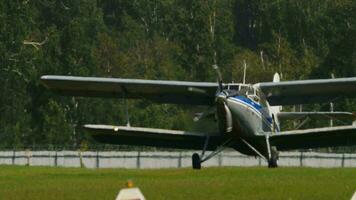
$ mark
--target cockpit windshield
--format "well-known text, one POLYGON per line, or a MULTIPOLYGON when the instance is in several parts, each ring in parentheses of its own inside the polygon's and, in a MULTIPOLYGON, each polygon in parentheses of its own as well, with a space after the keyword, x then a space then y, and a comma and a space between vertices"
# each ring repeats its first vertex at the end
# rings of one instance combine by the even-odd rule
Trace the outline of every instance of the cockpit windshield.
POLYGON ((259 90, 255 88, 251 85, 245 84, 230 84, 232 85, 228 85, 228 87, 226 91, 224 92, 227 92, 229 96, 237 96, 235 95, 243 96, 263 106, 266 106, 266 102, 264 98, 261 98, 262 94, 259 90))

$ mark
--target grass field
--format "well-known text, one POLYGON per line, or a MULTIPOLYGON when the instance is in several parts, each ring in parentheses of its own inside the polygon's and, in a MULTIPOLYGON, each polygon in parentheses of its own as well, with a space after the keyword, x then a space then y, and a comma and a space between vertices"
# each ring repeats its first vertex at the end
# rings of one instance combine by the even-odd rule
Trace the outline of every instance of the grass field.
POLYGON ((322 199, 349 200, 356 189, 356 169, 324 169, 302 168, 280 168, 276 169, 258 168, 207 168, 197 171, 190 169, 135 170, 119 169, 98 169, 60 168, 40 167, 0 166, 0 199, 48 200, 57 199, 103 199, 114 200, 120 188, 125 186, 126 180, 130 179, 141 189, 148 200, 169 199, 212 199, 281 199, 285 200, 306 199, 322 199))

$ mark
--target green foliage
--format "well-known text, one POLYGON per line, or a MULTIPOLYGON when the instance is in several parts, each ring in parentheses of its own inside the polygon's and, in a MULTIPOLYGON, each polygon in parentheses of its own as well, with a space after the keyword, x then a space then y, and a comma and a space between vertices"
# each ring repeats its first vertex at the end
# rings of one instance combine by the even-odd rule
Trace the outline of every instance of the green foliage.
POLYGON ((66 114, 67 110, 61 105, 56 101, 54 101, 50 99, 47 105, 43 106, 41 110, 44 118, 42 128, 43 131, 40 135, 42 136, 38 139, 44 140, 41 142, 46 142, 52 145, 64 145, 69 142, 68 139, 71 138, 71 134, 70 134, 72 130, 71 124, 67 121, 66 114))
MULTIPOLYGON (((356 76, 356 1, 344 0, 288 1, 208 0, 184 1, 168 0, 155 1, 147 0, 138 1, 116 0, 47 0, 35 1, 15 0, 0 2, 0 147, 22 147, 32 145, 67 145, 78 148, 84 142, 93 143, 79 128, 86 123, 115 124, 125 124, 126 120, 123 102, 119 100, 70 98, 60 97, 46 90, 39 82, 40 75, 49 74, 175 80, 216 81, 216 72, 211 68, 213 64, 219 64, 225 81, 242 82, 244 60, 247 66, 247 83, 252 83, 271 80, 274 73, 279 72, 284 80, 315 78, 328 78, 332 72, 337 77, 356 76)), ((193 130, 214 125, 193 122, 194 113, 203 111, 207 108, 195 108, 170 105, 152 105, 150 101, 129 101, 131 116, 131 125, 193 130)), ((343 104, 336 104, 336 108, 351 111, 356 109, 355 103, 349 99, 343 104)), ((325 109, 325 107, 312 105, 308 109, 325 109)))

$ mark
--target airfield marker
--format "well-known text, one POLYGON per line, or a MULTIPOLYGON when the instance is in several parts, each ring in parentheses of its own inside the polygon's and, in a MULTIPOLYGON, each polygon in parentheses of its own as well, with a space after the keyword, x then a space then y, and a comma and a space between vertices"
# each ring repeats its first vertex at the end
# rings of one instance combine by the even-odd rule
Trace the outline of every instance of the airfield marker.
POLYGON ((356 191, 353 195, 354 196, 350 199, 352 200, 356 200, 356 191))
POLYGON ((121 189, 119 193, 116 198, 116 200, 145 200, 145 198, 139 188, 134 188, 133 182, 130 180, 128 180, 126 184, 126 187, 128 188, 121 189))

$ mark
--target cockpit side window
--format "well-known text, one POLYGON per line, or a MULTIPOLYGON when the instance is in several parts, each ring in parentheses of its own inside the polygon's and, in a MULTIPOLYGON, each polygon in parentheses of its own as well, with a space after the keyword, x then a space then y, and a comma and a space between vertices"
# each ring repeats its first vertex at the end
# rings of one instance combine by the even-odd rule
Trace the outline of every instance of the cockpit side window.
POLYGON ((260 103, 260 98, 258 94, 256 89, 252 87, 248 87, 247 92, 247 97, 253 101, 257 103, 260 103))

